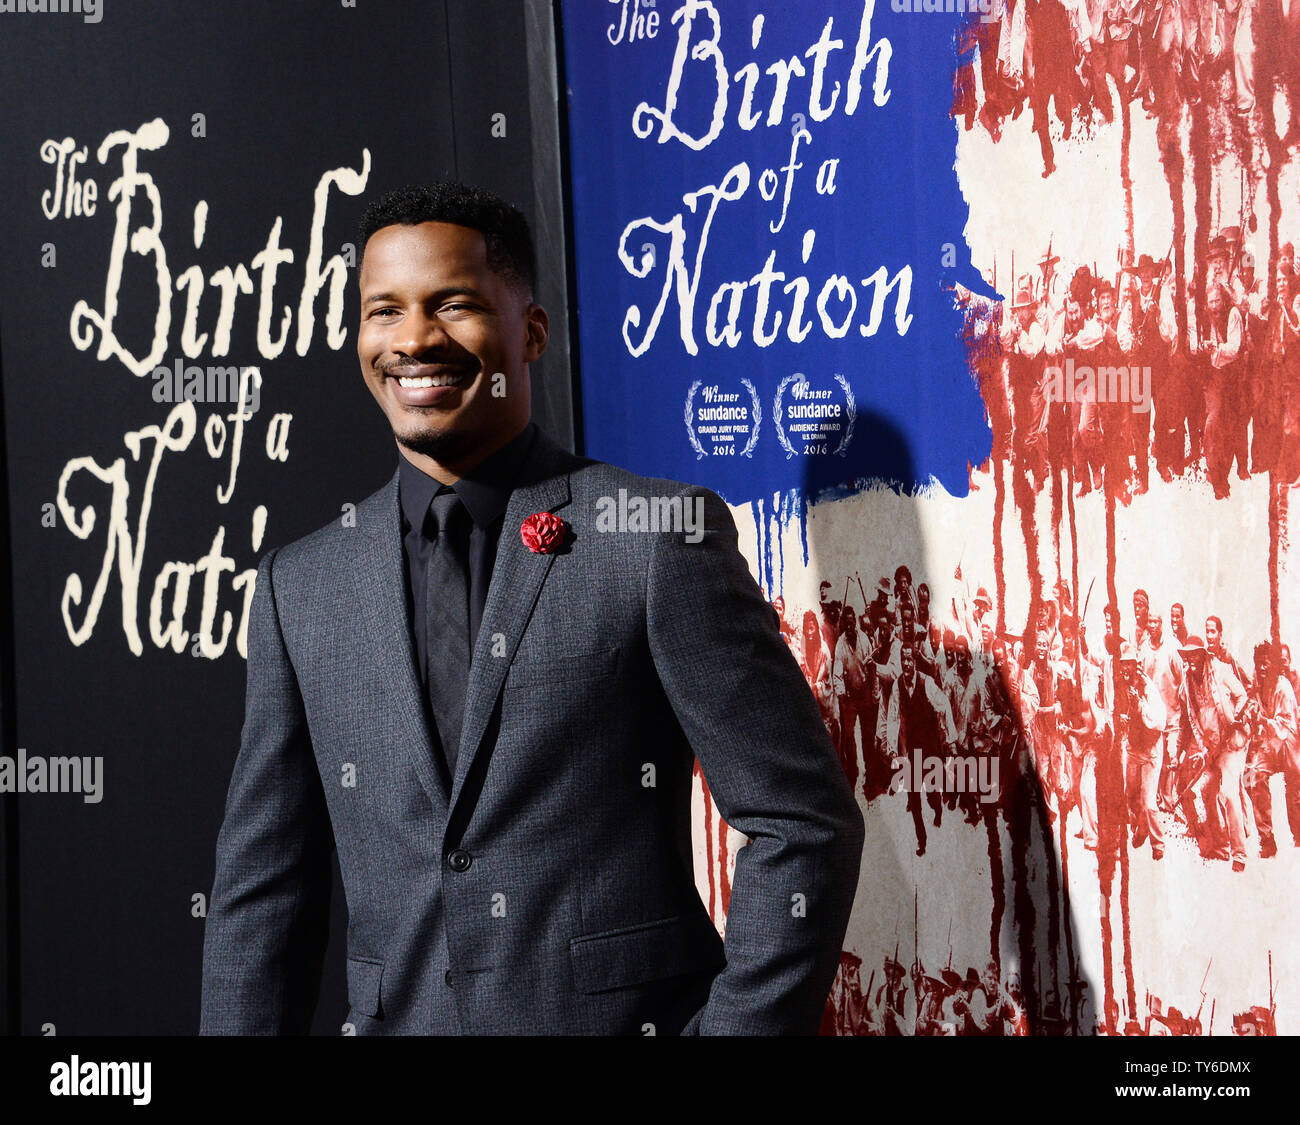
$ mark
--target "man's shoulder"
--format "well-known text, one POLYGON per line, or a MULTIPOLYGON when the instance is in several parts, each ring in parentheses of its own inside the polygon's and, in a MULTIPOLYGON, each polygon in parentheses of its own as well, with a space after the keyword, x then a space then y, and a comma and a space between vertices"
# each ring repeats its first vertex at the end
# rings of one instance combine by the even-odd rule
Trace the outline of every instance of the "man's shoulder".
POLYGON ((720 496, 705 486, 672 478, 645 475, 612 463, 591 458, 577 458, 570 474, 574 492, 585 497, 610 495, 617 499, 618 490, 623 489, 627 497, 672 497, 688 492, 722 500, 720 496))
POLYGON ((1274 694, 1281 702, 1285 706, 1294 711, 1297 707, 1297 697, 1293 686, 1285 676, 1279 675, 1276 680, 1274 694))
POLYGON ((634 527, 660 534, 616 536, 633 553, 648 553, 664 534, 687 537, 687 542, 696 543, 705 536, 715 543, 719 534, 726 538, 736 534, 736 522, 727 503, 718 493, 702 485, 666 477, 644 475, 612 463, 591 459, 585 459, 570 472, 570 511, 575 521, 593 524, 603 529, 634 527))
POLYGON ((358 503, 341 503, 339 514, 311 532, 274 549, 277 576, 287 567, 292 571, 304 569, 316 574, 348 558, 354 558, 358 537, 375 533, 395 519, 397 506, 397 478, 396 474, 374 492, 358 503))

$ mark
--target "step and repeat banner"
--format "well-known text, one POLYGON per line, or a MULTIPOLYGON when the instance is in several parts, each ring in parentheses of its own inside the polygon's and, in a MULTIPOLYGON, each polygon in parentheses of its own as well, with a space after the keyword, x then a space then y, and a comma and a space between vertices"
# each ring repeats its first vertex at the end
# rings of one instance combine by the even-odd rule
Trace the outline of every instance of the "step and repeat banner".
MULTIPOLYGON (((711 486, 730 503, 745 552, 816 698, 868 826, 860 889, 822 1029, 828 1035, 1274 1034, 1298 1031, 1300 770, 1292 644, 1299 602, 1288 509, 1300 471, 1300 173, 1300 7, 1290 0, 1203 5, 924 0, 490 0, 224 0, 219 4, 0 4, 0 356, 12 635, 4 703, 3 799, 10 1029, 29 1035, 193 1033, 198 1023, 200 954, 217 830, 241 730, 248 613, 258 558, 346 513, 392 477, 399 456, 355 362, 357 222, 368 199, 412 181, 455 177, 504 194, 534 221, 553 342, 534 372, 534 415, 555 438, 632 470, 711 486), (572 281, 580 428, 571 432, 566 322, 572 281), (562 122, 556 120, 551 18, 558 17, 562 122)), ((723 934, 739 835, 696 776, 696 882, 723 934)), ((347 1008, 342 966, 343 895, 336 881, 331 949, 315 1029, 336 1035, 347 1008)))
MULTIPOLYGON (((356 358, 358 221, 367 201, 408 182, 459 177, 505 195, 533 217, 544 246, 558 224, 559 188, 534 178, 534 144, 557 151, 553 64, 532 75, 526 21, 551 34, 549 5, 531 15, 519 4, 228 0, 215 4, 101 0, 93 13, 5 6, 0 15, 0 339, 12 589, 14 688, 6 706, 5 794, 19 995, 7 998, 21 1034, 195 1034, 198 1022, 201 947, 218 828, 242 726, 248 615, 259 557, 346 514, 393 476, 399 457, 388 425, 363 383, 356 358)), ((561 441, 569 440, 564 261, 543 252, 541 298, 552 312, 552 355, 534 368, 535 415, 561 441)), ((316 1027, 336 1035, 347 1011, 342 955, 343 895, 336 875, 333 937, 316 1027)))
MULTIPOLYGON (((826 1034, 1268 1034, 1300 1031, 1295 896, 1300 859, 1300 767, 1291 643, 1300 605, 1287 528, 1291 488, 1300 476, 1300 281, 1292 247, 1300 226, 1300 8, 1274 0, 1203 6, 1004 0, 955 5, 907 0, 563 0, 562 13, 585 447, 592 456, 715 488, 731 505, 751 567, 777 609, 862 807, 868 831, 858 899, 822 1029, 826 1034)), ((747 842, 717 816, 704 778, 697 778, 697 883, 723 933, 736 851, 747 842)))

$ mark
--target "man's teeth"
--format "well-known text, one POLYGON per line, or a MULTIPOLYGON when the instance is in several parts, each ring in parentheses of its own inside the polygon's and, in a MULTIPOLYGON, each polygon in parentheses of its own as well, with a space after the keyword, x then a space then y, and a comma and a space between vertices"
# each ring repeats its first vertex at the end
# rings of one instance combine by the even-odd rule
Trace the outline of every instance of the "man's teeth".
POLYGON ((452 385, 461 381, 465 377, 462 375, 441 375, 415 378, 409 377, 398 377, 399 384, 406 388, 425 388, 452 385))

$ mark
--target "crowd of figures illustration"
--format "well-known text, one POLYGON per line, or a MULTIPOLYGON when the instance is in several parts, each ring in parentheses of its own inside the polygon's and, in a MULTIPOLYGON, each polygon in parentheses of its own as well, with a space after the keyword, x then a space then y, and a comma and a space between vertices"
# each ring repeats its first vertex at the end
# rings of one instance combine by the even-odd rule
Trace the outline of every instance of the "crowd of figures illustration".
MULTIPOLYGON (((1037 142, 1043 176, 1060 189, 1060 208, 1024 211, 1013 192, 968 190, 972 208, 992 208, 1021 242, 1019 252, 971 244, 985 291, 950 282, 969 366, 981 392, 992 440, 988 461, 971 469, 971 490, 992 490, 992 569, 974 586, 958 568, 941 606, 905 566, 867 586, 849 566, 821 575, 820 605, 795 609, 773 596, 783 634, 804 672, 848 778, 867 811, 907 807, 897 822, 914 838, 917 870, 933 872, 938 834, 987 847, 991 906, 987 945, 959 966, 922 963, 920 937, 902 930, 892 955, 844 952, 822 1023, 824 1034, 1123 1035, 1276 1034, 1272 951, 1267 989, 1218 1013, 1210 958, 1200 990, 1159 998, 1138 985, 1128 891, 1138 863, 1145 879, 1169 879, 1173 863, 1201 864, 1239 882, 1250 866, 1282 871, 1300 844, 1300 744, 1297 733, 1297 676, 1283 632, 1290 490, 1300 483, 1300 277, 1292 240, 1300 240, 1296 153, 1300 140, 1300 0, 996 0, 992 16, 971 15, 957 30, 952 112, 978 153, 1037 142), (1119 535, 1149 562, 1126 557, 1126 568, 1155 577, 1161 531, 1143 518, 1153 499, 1196 493, 1217 506, 1267 505, 1267 562, 1253 581, 1267 591, 1267 621, 1233 619, 1210 574, 1186 573, 1167 605, 1116 581, 1119 535), (1074 934, 1070 861, 1096 886, 1097 913, 1079 921, 1101 935, 1098 980, 1085 979, 1074 934), (1067 184, 1057 165, 1098 145, 1119 158, 1116 183, 1093 170, 1067 184), (1095 247, 1069 200, 1104 209, 1114 235, 1095 247), (1104 533, 1104 564, 1088 550, 1081 571, 1080 546, 1104 533), (1135 120, 1147 141, 1134 187, 1135 120), (1252 638, 1250 651, 1230 652, 1224 635, 1252 638)), ((702 782, 711 911, 726 917, 729 842, 702 782)), ((910 912, 934 926, 933 883, 919 877, 910 912)), ((1010 160, 998 167, 999 184, 1029 173, 1010 160)))
MULTIPOLYGON (((970 18, 958 34, 953 113, 969 131, 978 123, 997 142, 1007 121, 1018 119, 1027 107, 1041 151, 1044 177, 1057 171, 1048 106, 1053 108, 1064 139, 1095 121, 1110 123, 1137 105, 1160 122, 1162 147, 1174 147, 1183 109, 1207 103, 1222 108, 1224 143, 1234 146, 1244 164, 1259 158, 1253 147, 1263 125, 1272 126, 1274 111, 1268 96, 1276 86, 1291 96, 1300 91, 1300 67, 1295 48, 1300 35, 1300 7, 1291 0, 1221 0, 1197 5, 1184 0, 996 0, 991 13, 970 18)), ((1285 148, 1300 140, 1300 121, 1294 114, 1280 142, 1285 148)))
POLYGON ((1048 231, 1037 267, 1002 274, 1011 300, 986 300, 958 287, 957 299, 966 309, 967 344, 994 430, 994 457, 1013 459, 1028 488, 1068 469, 1079 495, 1099 486, 1106 470, 1121 505, 1148 487, 1152 468, 1166 481, 1202 469, 1217 497, 1229 495, 1232 475, 1270 474, 1290 486, 1300 477, 1300 285, 1293 244, 1278 233, 1294 216, 1295 199, 1280 192, 1300 140, 1300 9, 1295 0, 1222 0, 1197 6, 1182 0, 999 0, 999 19, 972 19, 959 30, 953 113, 971 130, 977 121, 996 140, 1028 103, 1048 176, 1055 168, 1047 105, 1053 101, 1064 138, 1091 122, 1122 119, 1121 187, 1126 220, 1124 245, 1104 247, 1063 271, 1048 231), (1173 220, 1167 244, 1134 251, 1133 212, 1154 202, 1134 195, 1130 167, 1133 107, 1152 117, 1173 220), (1189 269, 1186 213, 1189 201, 1194 215, 1189 269), (1226 216, 1224 199, 1237 201, 1226 216))
MULTIPOLYGON (((1297 677, 1282 633, 1290 490, 1300 483, 1300 277, 1295 258, 1300 100, 1300 0, 1230 0, 1195 6, 1183 0, 999 0, 990 16, 971 16, 957 31, 952 114, 966 131, 983 130, 999 152, 1014 129, 1033 131, 1044 176, 1057 183, 1063 148, 1119 158, 1117 183, 1089 168, 1085 183, 1061 183, 1061 200, 1104 199, 1120 235, 1094 247, 1067 212, 1017 214, 1021 256, 981 246, 984 293, 953 283, 966 353, 989 417, 991 456, 971 472, 971 489, 993 489, 993 574, 973 593, 959 572, 953 605, 936 608, 903 567, 854 610, 831 582, 822 586, 822 606, 785 626, 849 775, 867 802, 904 793, 921 856, 946 813, 986 832, 993 905, 987 963, 940 971, 886 956, 863 984, 863 966, 847 952, 825 1020, 828 1034, 1203 1034, 1214 1030, 1214 1000, 1193 994, 1169 1009, 1135 981, 1129 913, 1130 860, 1163 872, 1169 847, 1238 874, 1300 843, 1300 746, 1297 741, 1297 677), (1202 490, 1217 501, 1267 505, 1267 618, 1249 651, 1229 652, 1209 575, 1186 574, 1183 604, 1152 605, 1145 591, 1117 588, 1117 525, 1139 543, 1152 527, 1126 521, 1137 497, 1160 488, 1202 490), (1072 846, 1094 857, 1104 965, 1091 997, 1071 947, 1069 864, 1072 846), (1105 571, 1080 581, 1081 522, 1104 517, 1105 571), (1151 121, 1156 143, 1134 185, 1134 121, 1151 121), (1048 855, 1045 892, 1027 890, 1022 851, 1048 855), (1018 957, 1004 966, 1000 935, 1009 901, 1018 957), (1007 529, 1023 540, 1023 570, 1007 578, 1007 529), (1034 935, 1046 911, 1049 947, 1044 958, 1034 935), (997 777, 995 800, 971 781, 997 777), (1008 604, 1028 601, 1027 615, 1010 621, 1008 604), (1003 840, 1009 850, 1009 887, 1003 887, 1003 840)), ((1219 1032, 1275 1034, 1271 952, 1267 1001, 1219 1018, 1219 1032)))
POLYGON ((1118 281, 1093 275, 1094 266, 1080 265, 1063 284, 1056 254, 1044 253, 1037 276, 1021 276, 1005 314, 1002 306, 963 292, 969 349, 993 430, 993 459, 1012 463, 1026 490, 1037 491, 1050 483, 1057 501, 1068 482, 1080 498, 1109 481, 1121 507, 1148 490, 1153 473, 1166 480, 1201 473, 1219 499, 1230 495, 1233 475, 1244 482, 1254 474, 1273 474, 1288 486, 1300 479, 1300 280, 1290 242, 1280 246, 1275 300, 1256 271, 1254 255, 1242 245, 1240 227, 1217 232, 1207 249, 1206 314, 1201 322, 1189 307, 1190 345, 1182 347, 1168 277, 1172 262, 1142 254, 1132 268, 1118 269, 1118 281))
MULTIPOLYGON (((815 697, 845 773, 863 801, 906 800, 920 857, 945 815, 984 831, 994 875, 990 962, 981 970, 927 972, 916 962, 907 973, 894 954, 862 991, 860 958, 846 952, 827 1017, 842 1034, 1022 1034, 1032 1027, 1019 971, 1002 972, 998 948, 1007 893, 1001 886, 1004 829, 1015 866, 1020 844, 1041 831, 1059 833, 1064 854, 1066 825, 1083 848, 1117 859, 1122 846, 1161 862, 1171 834, 1193 841, 1201 856, 1243 871, 1248 858, 1271 859, 1280 845, 1300 848, 1300 741, 1297 736, 1297 675, 1287 646, 1255 645, 1249 670, 1225 647, 1221 619, 1204 617, 1204 636, 1190 633, 1188 608, 1175 602, 1165 615, 1135 590, 1127 628, 1117 605, 1105 607, 1106 635, 1095 645, 1076 624, 1065 584, 1032 612, 1027 631, 1014 635, 998 629, 991 596, 983 585, 972 591, 958 573, 959 594, 942 615, 905 565, 868 594, 856 574, 850 581, 863 609, 822 582, 819 607, 791 622, 783 598, 774 599, 782 631, 815 697), (1122 807, 1107 827, 1097 808, 1100 799, 1122 807), (1117 775, 1097 765, 1113 756, 1120 764, 1117 775), (1118 776, 1120 792, 1104 792, 1110 776, 1118 776)), ((1084 980, 1068 970, 1065 978, 1033 986, 1035 1033, 1077 1033, 1084 980)), ((1099 1030, 1198 1035, 1203 1023, 1150 997, 1143 1022, 1130 1004, 1128 1019, 1101 1012, 1099 1030)), ((1237 1026, 1266 1031, 1272 1011, 1239 1013, 1237 1026)), ((1034 909, 1022 894, 1016 910, 1034 909)))

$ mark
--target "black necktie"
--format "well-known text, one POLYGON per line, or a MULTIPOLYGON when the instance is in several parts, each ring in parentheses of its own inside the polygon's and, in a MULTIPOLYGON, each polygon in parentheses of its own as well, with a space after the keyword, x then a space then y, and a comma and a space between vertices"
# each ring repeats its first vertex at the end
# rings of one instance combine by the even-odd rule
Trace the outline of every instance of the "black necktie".
POLYGON ((426 642, 428 647, 428 693, 450 777, 454 777, 466 698, 470 660, 469 639, 469 605, 467 551, 469 513, 455 492, 450 490, 434 496, 426 522, 426 533, 433 542, 425 577, 426 642))

